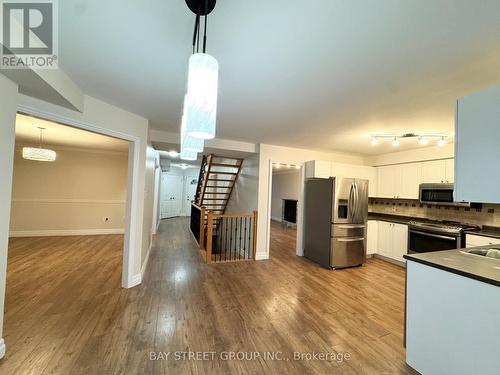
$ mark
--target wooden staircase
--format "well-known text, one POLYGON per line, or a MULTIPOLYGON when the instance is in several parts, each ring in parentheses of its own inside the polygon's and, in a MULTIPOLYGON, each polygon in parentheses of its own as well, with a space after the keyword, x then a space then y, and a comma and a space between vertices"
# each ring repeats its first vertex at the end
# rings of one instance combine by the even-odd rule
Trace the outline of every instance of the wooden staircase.
POLYGON ((218 156, 213 154, 203 156, 198 182, 195 200, 196 204, 200 207, 204 207, 215 214, 221 215, 225 213, 226 209, 237 179, 241 170, 243 159, 218 156))

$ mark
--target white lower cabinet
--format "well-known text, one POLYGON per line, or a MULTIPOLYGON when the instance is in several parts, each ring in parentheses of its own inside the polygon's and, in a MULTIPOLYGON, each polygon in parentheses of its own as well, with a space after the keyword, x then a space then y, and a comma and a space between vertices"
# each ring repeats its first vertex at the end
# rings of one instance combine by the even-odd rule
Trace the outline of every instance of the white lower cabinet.
POLYGON ((379 222, 375 220, 369 220, 367 224, 367 253, 368 255, 377 253, 378 249, 378 226, 379 222))
POLYGON ((403 224, 399 224, 382 221, 378 221, 378 249, 377 253, 386 257, 400 261, 404 261, 403 255, 407 254, 408 242, 408 226, 403 224))
POLYGON ((488 246, 493 245, 500 244, 500 238, 482 236, 469 234, 466 234, 466 246, 467 248, 471 247, 484 246, 488 246))

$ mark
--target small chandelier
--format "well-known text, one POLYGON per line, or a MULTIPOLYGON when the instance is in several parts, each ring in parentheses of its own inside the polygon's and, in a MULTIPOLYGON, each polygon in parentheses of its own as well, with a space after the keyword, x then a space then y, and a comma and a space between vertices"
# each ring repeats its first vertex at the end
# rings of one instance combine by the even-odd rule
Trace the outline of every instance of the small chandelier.
POLYGON ((22 155, 24 159, 38 161, 44 161, 51 162, 55 161, 56 157, 56 153, 54 150, 46 149, 42 148, 42 141, 43 131, 46 128, 40 127, 37 128, 40 130, 39 144, 39 148, 27 147, 23 147, 22 151, 22 155))

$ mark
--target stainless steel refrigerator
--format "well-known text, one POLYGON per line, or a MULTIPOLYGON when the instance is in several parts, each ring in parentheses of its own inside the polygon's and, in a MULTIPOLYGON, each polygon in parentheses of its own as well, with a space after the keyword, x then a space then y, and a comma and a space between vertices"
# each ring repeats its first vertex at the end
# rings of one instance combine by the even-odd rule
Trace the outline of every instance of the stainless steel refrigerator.
POLYGON ((304 256, 309 259, 327 268, 333 269, 358 266, 366 262, 366 241, 368 206, 368 180, 349 178, 310 178, 306 180, 305 193, 305 239, 304 256))

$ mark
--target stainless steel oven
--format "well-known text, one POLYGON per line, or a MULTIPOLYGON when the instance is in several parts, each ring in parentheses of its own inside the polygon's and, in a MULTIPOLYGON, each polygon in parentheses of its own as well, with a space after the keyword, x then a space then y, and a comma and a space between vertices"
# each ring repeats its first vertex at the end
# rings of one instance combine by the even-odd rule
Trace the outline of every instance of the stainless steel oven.
POLYGON ((440 223, 433 223, 411 222, 410 221, 408 239, 408 253, 417 253, 430 252, 444 250, 456 249, 465 247, 465 237, 464 228, 458 225, 454 226, 440 223))

